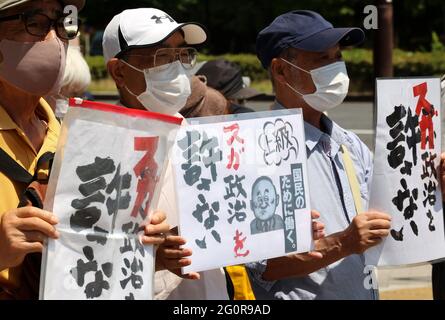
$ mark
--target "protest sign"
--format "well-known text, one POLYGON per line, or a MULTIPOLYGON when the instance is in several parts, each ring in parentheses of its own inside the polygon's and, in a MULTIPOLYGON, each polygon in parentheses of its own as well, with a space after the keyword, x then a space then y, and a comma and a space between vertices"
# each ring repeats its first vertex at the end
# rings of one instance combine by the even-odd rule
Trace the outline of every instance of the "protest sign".
POLYGON ((153 247, 141 245, 140 237, 144 225, 149 222, 150 215, 159 193, 159 184, 167 154, 173 141, 168 139, 169 134, 174 134, 182 120, 175 117, 79 100, 71 100, 72 107, 65 117, 45 203, 45 209, 54 212, 60 219, 57 229, 60 233, 60 239, 49 241, 43 257, 40 295, 42 299, 152 299, 154 265, 153 247))
POLYGON ((184 273, 214 269, 223 266, 241 264, 311 250, 312 235, 308 180, 306 172, 306 153, 303 120, 301 110, 287 110, 191 120, 190 124, 179 131, 176 142, 173 148, 176 195, 179 216, 180 234, 188 241, 186 246, 192 250, 191 265, 182 269, 184 273))
POLYGON ((407 79, 377 79, 377 104, 378 114, 374 169, 369 208, 388 213, 392 216, 390 235, 384 240, 383 244, 369 250, 366 254, 367 264, 385 266, 412 264, 430 261, 445 257, 444 223, 440 182, 441 130, 440 85, 439 78, 411 78, 407 79))

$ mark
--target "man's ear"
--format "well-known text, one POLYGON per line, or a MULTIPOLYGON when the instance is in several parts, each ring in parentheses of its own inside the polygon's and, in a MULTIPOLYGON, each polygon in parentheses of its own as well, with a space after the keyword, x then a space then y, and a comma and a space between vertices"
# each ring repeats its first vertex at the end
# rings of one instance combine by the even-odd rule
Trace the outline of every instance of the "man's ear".
POLYGON ((276 198, 276 207, 278 207, 280 198, 280 197, 277 193, 276 198))
POLYGON ((250 205, 251 211, 255 212, 253 211, 255 211, 254 208, 254 204, 253 200, 250 200, 250 205))
POLYGON ((123 72, 123 66, 121 62, 117 58, 113 58, 108 61, 107 66, 108 72, 115 82, 117 87, 121 88, 125 86, 125 82, 123 72))
POLYGON ((287 82, 285 74, 285 65, 280 58, 273 58, 271 62, 270 69, 272 78, 275 83, 281 83, 279 84, 285 83, 287 82))

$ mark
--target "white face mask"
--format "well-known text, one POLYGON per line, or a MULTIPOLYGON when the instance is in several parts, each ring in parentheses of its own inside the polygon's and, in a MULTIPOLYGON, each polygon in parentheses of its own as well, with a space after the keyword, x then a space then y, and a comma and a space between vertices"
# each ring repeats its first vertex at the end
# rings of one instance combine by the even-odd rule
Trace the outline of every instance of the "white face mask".
POLYGON ((341 61, 330 64, 310 71, 310 72, 299 67, 284 59, 282 60, 294 67, 310 74, 316 87, 316 91, 311 94, 302 94, 287 83, 285 84, 296 93, 302 96, 306 103, 316 110, 322 112, 330 110, 336 107, 342 103, 347 95, 349 87, 349 76, 348 78, 345 62, 341 61))
POLYGON ((128 87, 125 87, 127 91, 138 99, 138 100, 147 110, 163 114, 174 115, 180 111, 186 104, 188 98, 191 94, 191 88, 189 76, 186 70, 183 66, 180 61, 176 61, 168 65, 147 69, 141 70, 122 60, 120 60, 131 68, 144 74, 146 85, 146 90, 139 95, 134 94, 128 87))

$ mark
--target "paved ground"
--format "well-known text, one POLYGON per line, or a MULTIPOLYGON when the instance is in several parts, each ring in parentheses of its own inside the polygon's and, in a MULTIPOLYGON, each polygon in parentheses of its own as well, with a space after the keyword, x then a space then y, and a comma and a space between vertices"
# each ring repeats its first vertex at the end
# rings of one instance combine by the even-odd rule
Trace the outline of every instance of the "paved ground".
POLYGON ((377 271, 380 291, 381 299, 432 299, 431 278, 431 265, 424 265, 422 266, 386 269, 381 269, 377 271))

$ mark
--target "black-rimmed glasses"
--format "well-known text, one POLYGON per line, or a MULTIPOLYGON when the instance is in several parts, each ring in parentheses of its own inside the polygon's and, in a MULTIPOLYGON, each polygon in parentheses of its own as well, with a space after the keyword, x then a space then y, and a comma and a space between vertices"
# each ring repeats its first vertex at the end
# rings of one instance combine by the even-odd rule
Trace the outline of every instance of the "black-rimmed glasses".
POLYGON ((78 35, 79 29, 79 21, 73 21, 76 20, 66 14, 66 16, 62 16, 57 19, 52 19, 46 15, 42 13, 22 13, 14 15, 5 17, 0 17, 0 22, 7 21, 20 20, 24 23, 26 31, 31 35, 38 37, 43 37, 47 35, 50 31, 53 26, 58 37, 65 40, 70 40, 74 39, 78 35))

